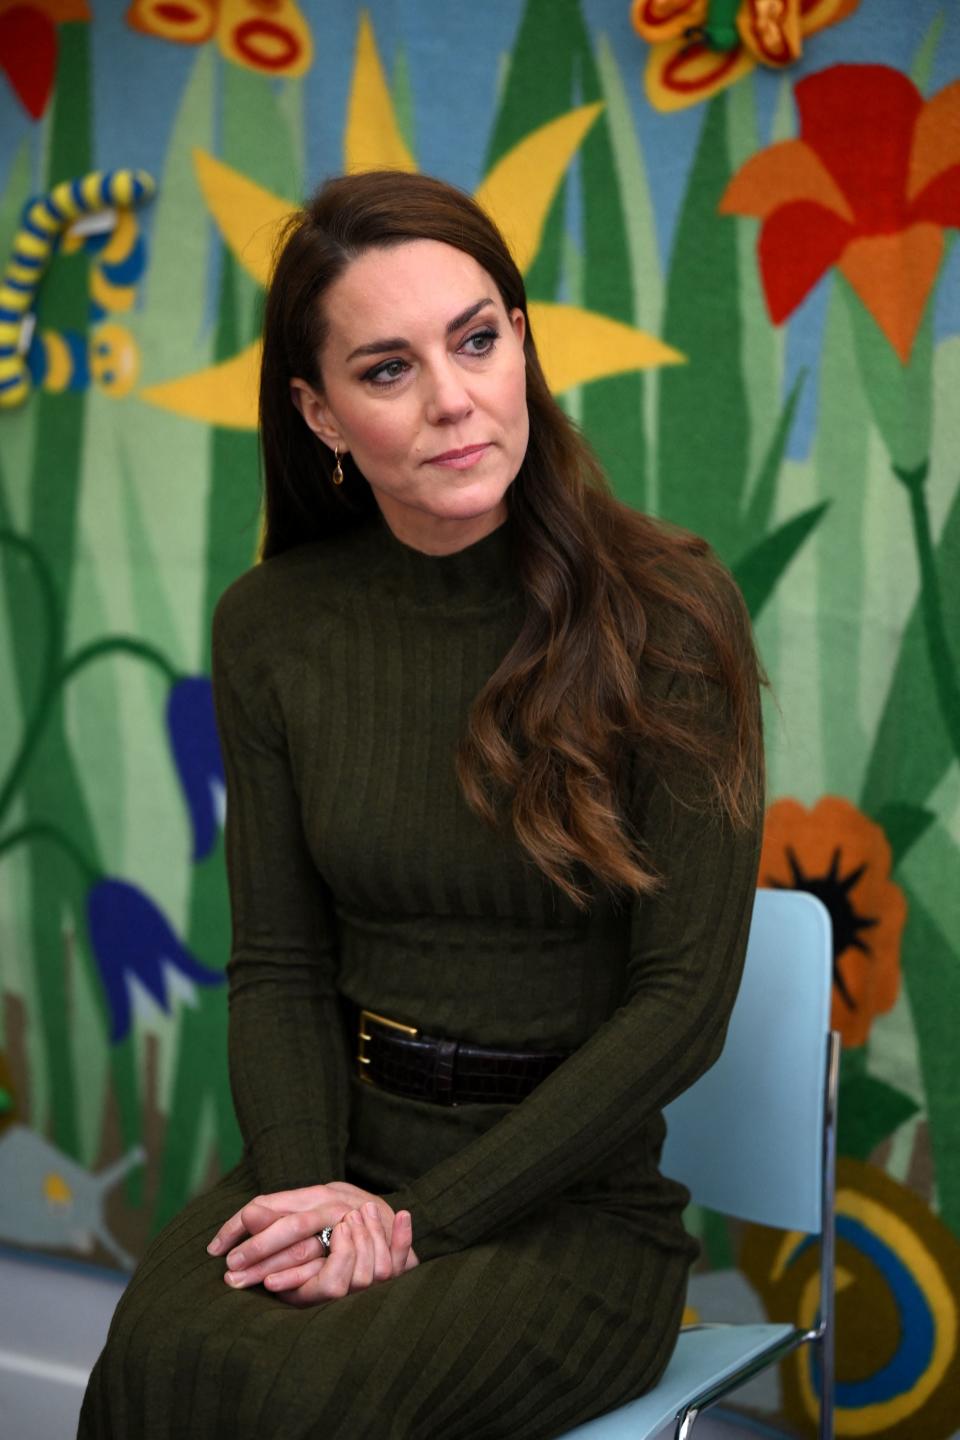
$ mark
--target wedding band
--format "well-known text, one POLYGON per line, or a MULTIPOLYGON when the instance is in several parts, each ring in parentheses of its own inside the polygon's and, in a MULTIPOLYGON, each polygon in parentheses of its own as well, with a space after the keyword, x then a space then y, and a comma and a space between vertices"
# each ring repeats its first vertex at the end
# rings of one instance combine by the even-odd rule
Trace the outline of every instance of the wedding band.
POLYGON ((326 1226, 315 1236, 320 1242, 324 1257, 330 1254, 330 1244, 332 1233, 334 1226, 326 1226))

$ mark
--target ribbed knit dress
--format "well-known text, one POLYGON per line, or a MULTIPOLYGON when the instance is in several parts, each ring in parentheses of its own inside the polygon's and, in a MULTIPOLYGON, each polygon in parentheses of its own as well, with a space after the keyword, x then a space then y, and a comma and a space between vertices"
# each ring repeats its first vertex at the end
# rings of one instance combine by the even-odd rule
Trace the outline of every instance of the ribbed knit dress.
MULTIPOLYGON (((381 522, 334 541, 301 546, 249 570, 224 593, 214 620, 214 691, 227 779, 227 856, 233 927, 229 972, 231 1082, 246 1149, 241 1163, 157 1236, 124 1293, 85 1398, 79 1433, 84 1440, 544 1440, 640 1393, 658 1379, 675 1344, 695 1244, 680 1224, 687 1193, 658 1174, 664 1106, 718 1055, 740 976, 757 867, 759 836, 685 803, 683 779, 633 756, 622 805, 663 880, 655 899, 596 899, 588 914, 577 910, 525 855, 508 828, 495 834, 465 804, 454 773, 454 753, 472 702, 518 635, 523 616, 511 520, 467 549, 437 558, 407 547, 381 522), (204 1248, 222 1222, 257 1193, 346 1178, 411 1211, 419 1268, 314 1308, 295 1309, 259 1287, 235 1292, 223 1283, 224 1263, 204 1248), (338 995, 433 1034, 494 1047, 574 1052, 522 1103, 445 1105, 399 1097, 358 1081, 338 995)), ((651 674, 650 693, 668 695, 678 678, 651 674)))

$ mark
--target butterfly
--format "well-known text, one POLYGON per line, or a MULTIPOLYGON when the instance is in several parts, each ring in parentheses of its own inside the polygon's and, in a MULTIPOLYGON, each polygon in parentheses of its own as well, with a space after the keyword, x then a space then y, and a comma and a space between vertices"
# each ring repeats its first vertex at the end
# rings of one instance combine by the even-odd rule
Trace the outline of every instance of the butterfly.
POLYGON ((143 34, 184 44, 200 44, 215 38, 222 54, 232 62, 257 72, 285 78, 301 76, 309 69, 313 59, 313 45, 310 27, 294 0, 134 0, 126 14, 127 25, 143 34))
POLYGON ((800 58, 804 37, 848 17, 857 7, 860 0, 632 0, 631 19, 635 30, 653 46, 646 74, 647 97, 658 110, 676 110, 701 101, 742 77, 758 64, 780 69, 800 58))

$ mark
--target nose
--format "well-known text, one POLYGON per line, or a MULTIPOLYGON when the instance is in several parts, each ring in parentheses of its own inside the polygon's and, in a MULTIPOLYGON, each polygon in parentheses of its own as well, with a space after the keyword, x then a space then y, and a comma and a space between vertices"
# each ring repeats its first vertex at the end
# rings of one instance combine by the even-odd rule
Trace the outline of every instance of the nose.
POLYGON ((427 369, 425 373, 426 399, 425 407, 427 420, 430 424, 439 425, 459 422, 472 412, 474 405, 462 372, 451 357, 446 356, 427 369))

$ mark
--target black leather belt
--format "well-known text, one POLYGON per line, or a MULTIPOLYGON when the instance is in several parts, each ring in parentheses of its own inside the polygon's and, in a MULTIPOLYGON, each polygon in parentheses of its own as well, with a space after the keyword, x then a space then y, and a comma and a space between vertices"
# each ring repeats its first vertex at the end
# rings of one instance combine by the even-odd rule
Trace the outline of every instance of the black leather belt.
POLYGON ((519 1103, 568 1056, 569 1052, 536 1052, 495 1049, 422 1034, 419 1029, 344 1002, 351 1033, 355 1038, 357 1067, 360 1079, 397 1094, 447 1105, 475 1103, 519 1103))

